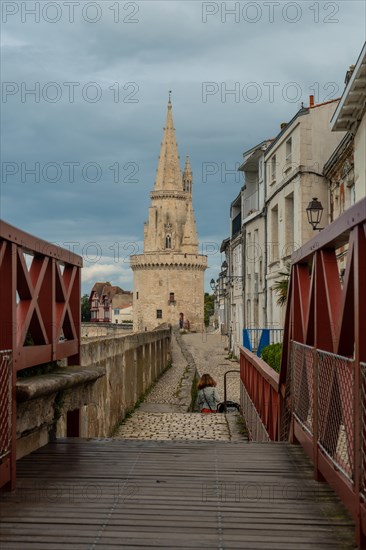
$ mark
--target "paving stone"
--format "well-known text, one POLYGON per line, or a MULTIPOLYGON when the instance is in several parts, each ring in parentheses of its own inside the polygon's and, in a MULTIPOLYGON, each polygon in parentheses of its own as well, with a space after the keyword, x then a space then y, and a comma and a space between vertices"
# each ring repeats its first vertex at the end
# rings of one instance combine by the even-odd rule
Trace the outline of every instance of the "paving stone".
POLYGON ((206 333, 188 333, 183 336, 194 358, 199 376, 208 372, 214 378, 217 383, 217 389, 220 399, 224 401, 224 375, 227 370, 234 370, 237 372, 227 374, 227 399, 240 403, 240 366, 238 362, 226 359, 228 352, 224 349, 227 345, 227 337, 215 332, 208 332, 206 333))
POLYGON ((144 402, 139 406, 139 411, 144 412, 153 412, 168 413, 168 412, 175 413, 173 412, 181 413, 186 411, 186 407, 183 405, 179 405, 163 403, 154 403, 144 402))
POLYGON ((239 413, 217 414, 202 414, 198 412, 187 412, 188 405, 186 397, 190 395, 191 385, 191 379, 187 379, 188 370, 197 369, 199 375, 209 372, 217 382, 217 387, 220 398, 224 399, 224 373, 228 370, 234 370, 238 372, 228 374, 227 385, 227 399, 239 402, 240 389, 239 380, 239 364, 226 359, 226 353, 224 349, 227 341, 219 334, 205 334, 195 333, 177 337, 173 333, 172 342, 172 361, 173 365, 159 380, 144 402, 120 427, 114 439, 167 440, 208 440, 237 441, 245 439, 240 422, 240 417, 239 413))
POLYGON ((180 405, 179 388, 180 390, 181 381, 187 366, 187 363, 184 357, 173 333, 172 336, 172 366, 160 379, 156 385, 146 398, 145 403, 167 404, 180 405))

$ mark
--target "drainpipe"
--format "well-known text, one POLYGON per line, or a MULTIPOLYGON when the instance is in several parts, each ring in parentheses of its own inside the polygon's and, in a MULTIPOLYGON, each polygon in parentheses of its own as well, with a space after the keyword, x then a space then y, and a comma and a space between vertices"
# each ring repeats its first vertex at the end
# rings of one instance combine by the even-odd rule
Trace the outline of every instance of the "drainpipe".
MULTIPOLYGON (((246 280, 245 276, 246 272, 246 229, 245 225, 242 225, 242 280, 242 284, 243 306, 243 329, 247 328, 246 325, 246 301, 245 297, 246 297, 245 291, 246 289, 246 280)), ((241 346, 243 343, 241 340, 241 346)), ((241 338, 242 340, 242 335, 241 334, 241 338)))
POLYGON ((232 353, 232 297, 232 290, 231 279, 230 279, 232 271, 232 257, 231 240, 231 236, 230 238, 228 263, 227 276, 227 285, 228 307, 228 347, 229 353, 232 353))
POLYGON ((264 231, 265 235, 264 237, 265 241, 264 254, 264 265, 263 267, 264 285, 264 328, 268 328, 268 323, 267 306, 268 302, 267 295, 267 270, 268 254, 268 250, 267 227, 267 206, 265 206, 263 210, 264 222, 264 227, 265 225, 264 231))
POLYGON ((263 210, 264 222, 264 242, 265 246, 264 255, 264 264, 263 268, 264 284, 264 328, 268 328, 268 315, 267 311, 268 307, 267 288, 267 275, 268 253, 268 247, 267 228, 268 222, 267 191, 267 163, 265 159, 265 152, 263 155, 263 174, 264 196, 264 206, 263 210))

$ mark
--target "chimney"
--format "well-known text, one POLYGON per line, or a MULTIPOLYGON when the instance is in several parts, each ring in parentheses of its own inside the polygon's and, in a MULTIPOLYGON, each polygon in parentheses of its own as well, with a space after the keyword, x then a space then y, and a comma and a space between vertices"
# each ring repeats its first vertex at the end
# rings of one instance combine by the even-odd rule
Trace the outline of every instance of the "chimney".
POLYGON ((345 79, 345 84, 347 87, 347 85, 349 81, 350 80, 355 68, 355 65, 350 65, 350 66, 346 74, 345 79))
POLYGON ((286 122, 282 122, 280 125, 281 131, 287 126, 287 123, 286 122))
POLYGON ((309 100, 310 108, 314 107, 314 95, 310 95, 309 98, 309 100))

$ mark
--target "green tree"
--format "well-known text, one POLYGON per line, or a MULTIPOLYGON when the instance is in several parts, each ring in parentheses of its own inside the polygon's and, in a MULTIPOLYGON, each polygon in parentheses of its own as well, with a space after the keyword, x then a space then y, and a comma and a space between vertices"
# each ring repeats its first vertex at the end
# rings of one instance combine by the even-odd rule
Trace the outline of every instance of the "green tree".
POLYGON ((205 326, 209 326, 209 319, 212 314, 213 316, 214 310, 214 300, 215 298, 213 294, 211 296, 209 293, 205 293, 204 298, 204 320, 205 326))
POLYGON ((274 282, 273 289, 277 295, 277 303, 279 306, 283 306, 286 304, 287 300, 288 289, 291 270, 291 263, 289 260, 285 263, 285 267, 284 271, 279 271, 279 275, 283 278, 274 282))
POLYGON ((91 306, 89 300, 89 296, 86 294, 84 294, 81 299, 81 318, 82 322, 86 322, 90 321, 91 317, 91 306))

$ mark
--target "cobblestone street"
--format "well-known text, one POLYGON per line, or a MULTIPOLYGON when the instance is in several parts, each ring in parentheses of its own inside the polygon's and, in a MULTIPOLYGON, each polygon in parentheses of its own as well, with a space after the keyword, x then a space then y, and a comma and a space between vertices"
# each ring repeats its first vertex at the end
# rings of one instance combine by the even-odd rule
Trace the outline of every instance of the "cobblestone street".
POLYGON ((224 400, 224 373, 228 370, 236 370, 238 373, 230 373, 227 378, 227 399, 239 402, 239 363, 227 359, 226 338, 217 333, 192 333, 181 335, 172 334, 172 367, 166 371, 140 406, 122 424, 114 437, 118 439, 167 440, 210 440, 239 441, 245 439, 242 433, 242 427, 239 414, 234 413, 222 414, 201 414, 197 412, 190 412, 191 396, 191 380, 189 376, 189 370, 193 361, 200 376, 205 373, 210 373, 217 382, 217 389, 221 400, 224 400))
POLYGON ((240 391, 239 378, 240 368, 238 362, 226 359, 228 352, 225 348, 227 345, 227 337, 213 332, 205 333, 194 333, 183 335, 183 341, 186 342, 195 360, 198 372, 200 376, 205 373, 209 373, 217 382, 217 389, 222 402, 224 399, 224 375, 227 370, 236 370, 238 373, 231 373, 227 375, 227 399, 234 401, 239 402, 240 398, 240 391))

